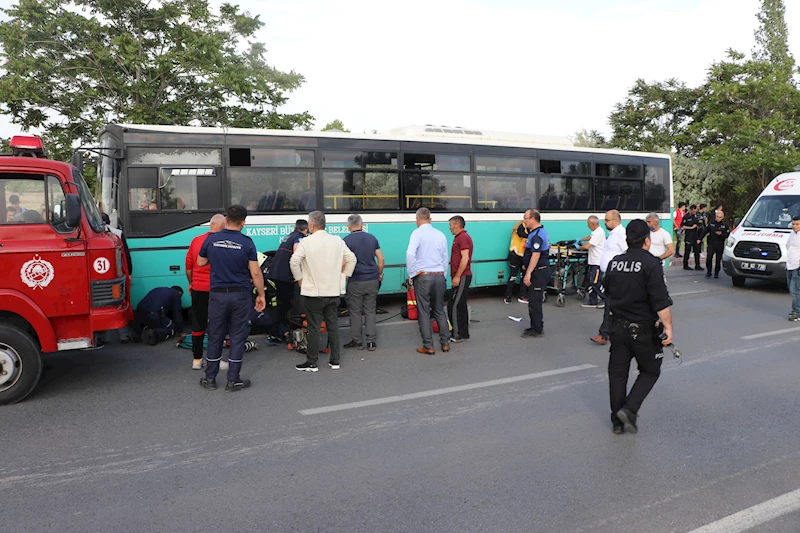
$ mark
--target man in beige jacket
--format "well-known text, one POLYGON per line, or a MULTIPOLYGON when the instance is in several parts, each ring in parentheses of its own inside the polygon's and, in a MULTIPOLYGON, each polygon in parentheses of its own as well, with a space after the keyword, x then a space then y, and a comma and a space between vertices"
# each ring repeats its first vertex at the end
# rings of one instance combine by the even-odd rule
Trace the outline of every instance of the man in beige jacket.
POLYGON ((330 356, 329 365, 332 369, 340 369, 340 352, 338 324, 338 304, 342 291, 343 277, 351 277, 356 265, 356 257, 340 237, 328 234, 325 230, 326 224, 325 215, 319 211, 313 211, 308 218, 309 236, 300 241, 290 260, 290 267, 295 281, 300 283, 300 292, 305 304, 308 329, 307 362, 296 365, 296 370, 314 372, 319 371, 317 366, 321 323, 325 321, 329 337, 330 356))

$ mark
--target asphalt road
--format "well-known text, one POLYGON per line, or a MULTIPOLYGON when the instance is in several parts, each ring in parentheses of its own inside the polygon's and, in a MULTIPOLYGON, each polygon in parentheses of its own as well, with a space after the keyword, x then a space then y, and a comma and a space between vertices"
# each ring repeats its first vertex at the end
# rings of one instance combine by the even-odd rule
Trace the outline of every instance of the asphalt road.
MULTIPOLYGON (((344 351, 341 371, 330 370, 323 355, 318 374, 296 372, 293 366, 303 358, 279 346, 246 354, 243 376, 253 379, 253 388, 236 394, 200 389, 200 372, 190 370, 190 353, 165 343, 156 347, 110 345, 100 350, 52 356, 40 386, 24 403, 0 408, 0 520, 3 532, 192 532, 208 530, 235 532, 482 532, 701 533, 749 531, 787 533, 800 531, 800 401, 798 397, 800 324, 788 323, 789 297, 783 288, 756 282, 735 290, 726 276, 714 281, 673 267, 667 275, 674 304, 676 342, 685 356, 682 364, 666 359, 661 378, 641 410, 638 435, 613 436, 609 422, 606 368, 608 350, 587 341, 597 331, 602 311, 582 308, 573 296, 562 309, 545 303, 545 338, 520 339, 527 322, 525 306, 489 296, 472 298, 472 340, 430 357, 415 353, 420 338, 415 324, 395 317, 380 327, 377 352, 344 351)), ((385 305, 396 312, 397 301, 385 305)))

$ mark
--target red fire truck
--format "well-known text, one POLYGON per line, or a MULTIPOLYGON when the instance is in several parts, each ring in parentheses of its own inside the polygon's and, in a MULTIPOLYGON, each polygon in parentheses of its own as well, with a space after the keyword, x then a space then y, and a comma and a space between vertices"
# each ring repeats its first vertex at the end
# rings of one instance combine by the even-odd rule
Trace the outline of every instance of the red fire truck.
POLYGON ((96 332, 125 328, 130 317, 121 240, 107 229, 86 184, 77 168, 69 164, 46 159, 41 139, 31 136, 14 136, 11 141, 12 155, 0 157, 0 303, 0 405, 20 401, 32 391, 40 377, 42 368, 41 353, 95 347, 96 332))

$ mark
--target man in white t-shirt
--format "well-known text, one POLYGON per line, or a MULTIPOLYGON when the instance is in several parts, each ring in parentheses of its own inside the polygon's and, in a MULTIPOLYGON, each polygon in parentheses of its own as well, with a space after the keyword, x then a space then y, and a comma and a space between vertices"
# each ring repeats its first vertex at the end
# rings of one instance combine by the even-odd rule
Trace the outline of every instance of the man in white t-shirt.
POLYGON ((579 250, 588 250, 588 268, 587 275, 589 287, 587 292, 589 297, 588 303, 582 305, 582 307, 589 308, 598 308, 602 306, 600 299, 604 300, 600 272, 600 263, 606 240, 605 231, 599 226, 599 220, 597 216, 592 215, 587 220, 587 225, 591 231, 591 235, 583 238, 582 241, 588 241, 580 247, 579 250))
POLYGON ((646 222, 649 227, 651 232, 650 237, 651 242, 649 250, 652 255, 660 259, 663 266, 663 261, 673 255, 675 251, 671 235, 664 229, 659 227, 660 219, 656 213, 649 213, 646 218, 646 222))
MULTIPOLYGON (((611 210, 605 213, 604 223, 609 232, 600 261, 600 270, 604 276, 610 261, 618 255, 624 253, 628 249, 626 233, 626 228, 622 226, 620 213, 616 210, 611 210)), ((610 336, 609 311, 608 306, 604 306, 604 317, 598 333, 595 337, 590 338, 591 341, 599 345, 603 345, 607 344, 610 336)))
POLYGON ((800 216, 796 216, 792 218, 791 227, 792 231, 787 242, 787 257, 786 261, 787 283, 791 295, 792 307, 789 317, 789 321, 800 321, 800 216))

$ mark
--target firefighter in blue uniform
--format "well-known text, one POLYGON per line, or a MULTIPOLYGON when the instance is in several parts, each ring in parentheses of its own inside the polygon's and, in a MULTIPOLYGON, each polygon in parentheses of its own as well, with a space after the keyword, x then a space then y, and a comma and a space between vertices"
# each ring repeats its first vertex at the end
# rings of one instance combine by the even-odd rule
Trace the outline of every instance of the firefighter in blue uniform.
POLYGON ((548 234, 541 222, 540 213, 534 209, 530 209, 525 212, 523 220, 526 226, 530 231, 526 245, 523 263, 528 266, 522 283, 528 288, 528 306, 530 321, 530 327, 523 332, 522 337, 543 337, 543 295, 551 275, 549 260, 549 250, 550 246, 548 234))
POLYGON ((182 287, 174 286, 172 287, 159 287, 152 290, 141 300, 136 309, 135 316, 138 326, 142 328, 141 338, 144 343, 152 345, 167 339, 177 332, 183 338, 183 328, 181 299, 183 292, 182 287))
POLYGON ((650 231, 645 221, 637 219, 630 222, 626 229, 627 251, 615 257, 609 264, 604 281, 607 304, 610 308, 611 342, 608 368, 612 427, 615 434, 638 432, 636 421, 641 404, 652 389, 659 377, 663 354, 663 347, 672 343, 671 299, 668 293, 660 260, 649 253, 650 241, 650 231), (635 357, 640 374, 628 394, 627 387, 630 364, 635 357))
POLYGON ((288 315, 294 301, 299 295, 299 286, 294 280, 289 265, 289 261, 300 240, 308 235, 308 222, 303 219, 298 219, 295 224, 294 231, 281 241, 272 261, 267 278, 273 281, 277 291, 278 314, 284 325, 289 325, 288 315))

